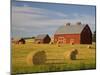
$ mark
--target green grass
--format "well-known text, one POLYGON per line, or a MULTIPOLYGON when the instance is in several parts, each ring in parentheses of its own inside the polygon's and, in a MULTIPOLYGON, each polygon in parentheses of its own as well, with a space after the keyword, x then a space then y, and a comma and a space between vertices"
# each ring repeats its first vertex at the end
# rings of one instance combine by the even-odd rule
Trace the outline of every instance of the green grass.
POLYGON ((29 42, 24 45, 12 44, 12 74, 25 73, 31 73, 46 72, 62 71, 66 71, 81 70, 94 69, 96 68, 95 53, 95 44, 90 45, 93 47, 90 50, 89 48, 88 50, 87 45, 61 45, 61 47, 57 47, 59 46, 55 44, 52 45, 48 44, 34 44, 29 42), (26 61, 26 59, 27 55, 31 53, 32 52, 36 52, 40 50, 44 50, 45 51, 47 55, 47 59, 48 59, 46 62, 46 64, 40 65, 28 65, 26 61), (78 57, 77 55, 77 60, 70 60, 64 57, 67 56, 67 52, 68 54, 73 48, 77 48, 79 52, 78 57), (66 52, 66 55, 65 54, 66 52))

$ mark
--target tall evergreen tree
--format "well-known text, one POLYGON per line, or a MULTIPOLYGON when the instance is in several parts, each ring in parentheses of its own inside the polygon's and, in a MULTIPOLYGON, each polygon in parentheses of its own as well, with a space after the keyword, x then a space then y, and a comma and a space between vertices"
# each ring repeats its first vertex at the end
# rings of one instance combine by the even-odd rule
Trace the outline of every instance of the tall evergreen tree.
POLYGON ((96 31, 94 31, 93 36, 93 42, 96 42, 96 31))

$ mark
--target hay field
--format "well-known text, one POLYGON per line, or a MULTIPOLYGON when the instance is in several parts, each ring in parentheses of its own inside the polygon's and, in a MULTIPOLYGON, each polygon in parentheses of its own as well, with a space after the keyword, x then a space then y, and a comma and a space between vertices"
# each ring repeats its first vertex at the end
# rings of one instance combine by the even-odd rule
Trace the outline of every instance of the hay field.
POLYGON ((24 44, 12 44, 12 74, 27 73, 33 73, 46 72, 61 71, 66 71, 81 70, 94 69, 96 68, 95 53, 96 55, 95 50, 95 44, 92 44, 91 47, 92 47, 91 49, 87 48, 87 45, 61 45, 59 48, 57 44, 35 44, 31 42, 27 42, 27 43, 23 45, 24 44), (27 61, 27 56, 29 56, 29 54, 34 53, 40 51, 40 50, 44 50, 45 51, 47 56, 46 55, 47 60, 45 64, 39 65, 28 64, 27 62, 31 62, 32 61, 27 61), (68 56, 71 50, 75 48, 78 49, 78 53, 79 51, 77 58, 77 60, 71 60, 67 58, 69 58, 68 56))

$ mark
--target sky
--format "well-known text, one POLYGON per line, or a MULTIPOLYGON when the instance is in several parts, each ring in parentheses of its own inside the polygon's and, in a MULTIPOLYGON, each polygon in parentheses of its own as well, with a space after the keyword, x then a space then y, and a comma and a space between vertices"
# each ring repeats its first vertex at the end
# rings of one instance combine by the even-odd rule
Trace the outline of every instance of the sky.
POLYGON ((64 25, 68 22, 72 23, 70 24, 75 24, 77 22, 81 22, 83 24, 88 24, 90 27, 92 32, 96 31, 95 30, 95 17, 96 17, 95 15, 96 11, 94 10, 96 10, 95 6, 85 5, 81 5, 65 4, 51 3, 35 2, 20 1, 12 0, 12 4, 11 13, 12 24, 11 26, 12 32, 11 30, 12 37, 30 37, 35 36, 39 34, 50 34, 48 35, 53 36, 55 32, 60 26, 64 25))

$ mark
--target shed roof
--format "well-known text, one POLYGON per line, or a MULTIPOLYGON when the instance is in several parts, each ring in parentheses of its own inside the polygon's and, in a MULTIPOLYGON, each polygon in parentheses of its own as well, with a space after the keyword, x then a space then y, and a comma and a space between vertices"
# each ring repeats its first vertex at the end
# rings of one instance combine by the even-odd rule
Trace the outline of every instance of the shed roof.
POLYGON ((47 36, 49 35, 47 34, 39 34, 41 35, 36 35, 38 36, 34 39, 43 39, 47 36))
POLYGON ((76 25, 78 24, 74 25, 64 25, 58 28, 58 29, 55 34, 80 34, 86 25, 87 24, 76 25))

